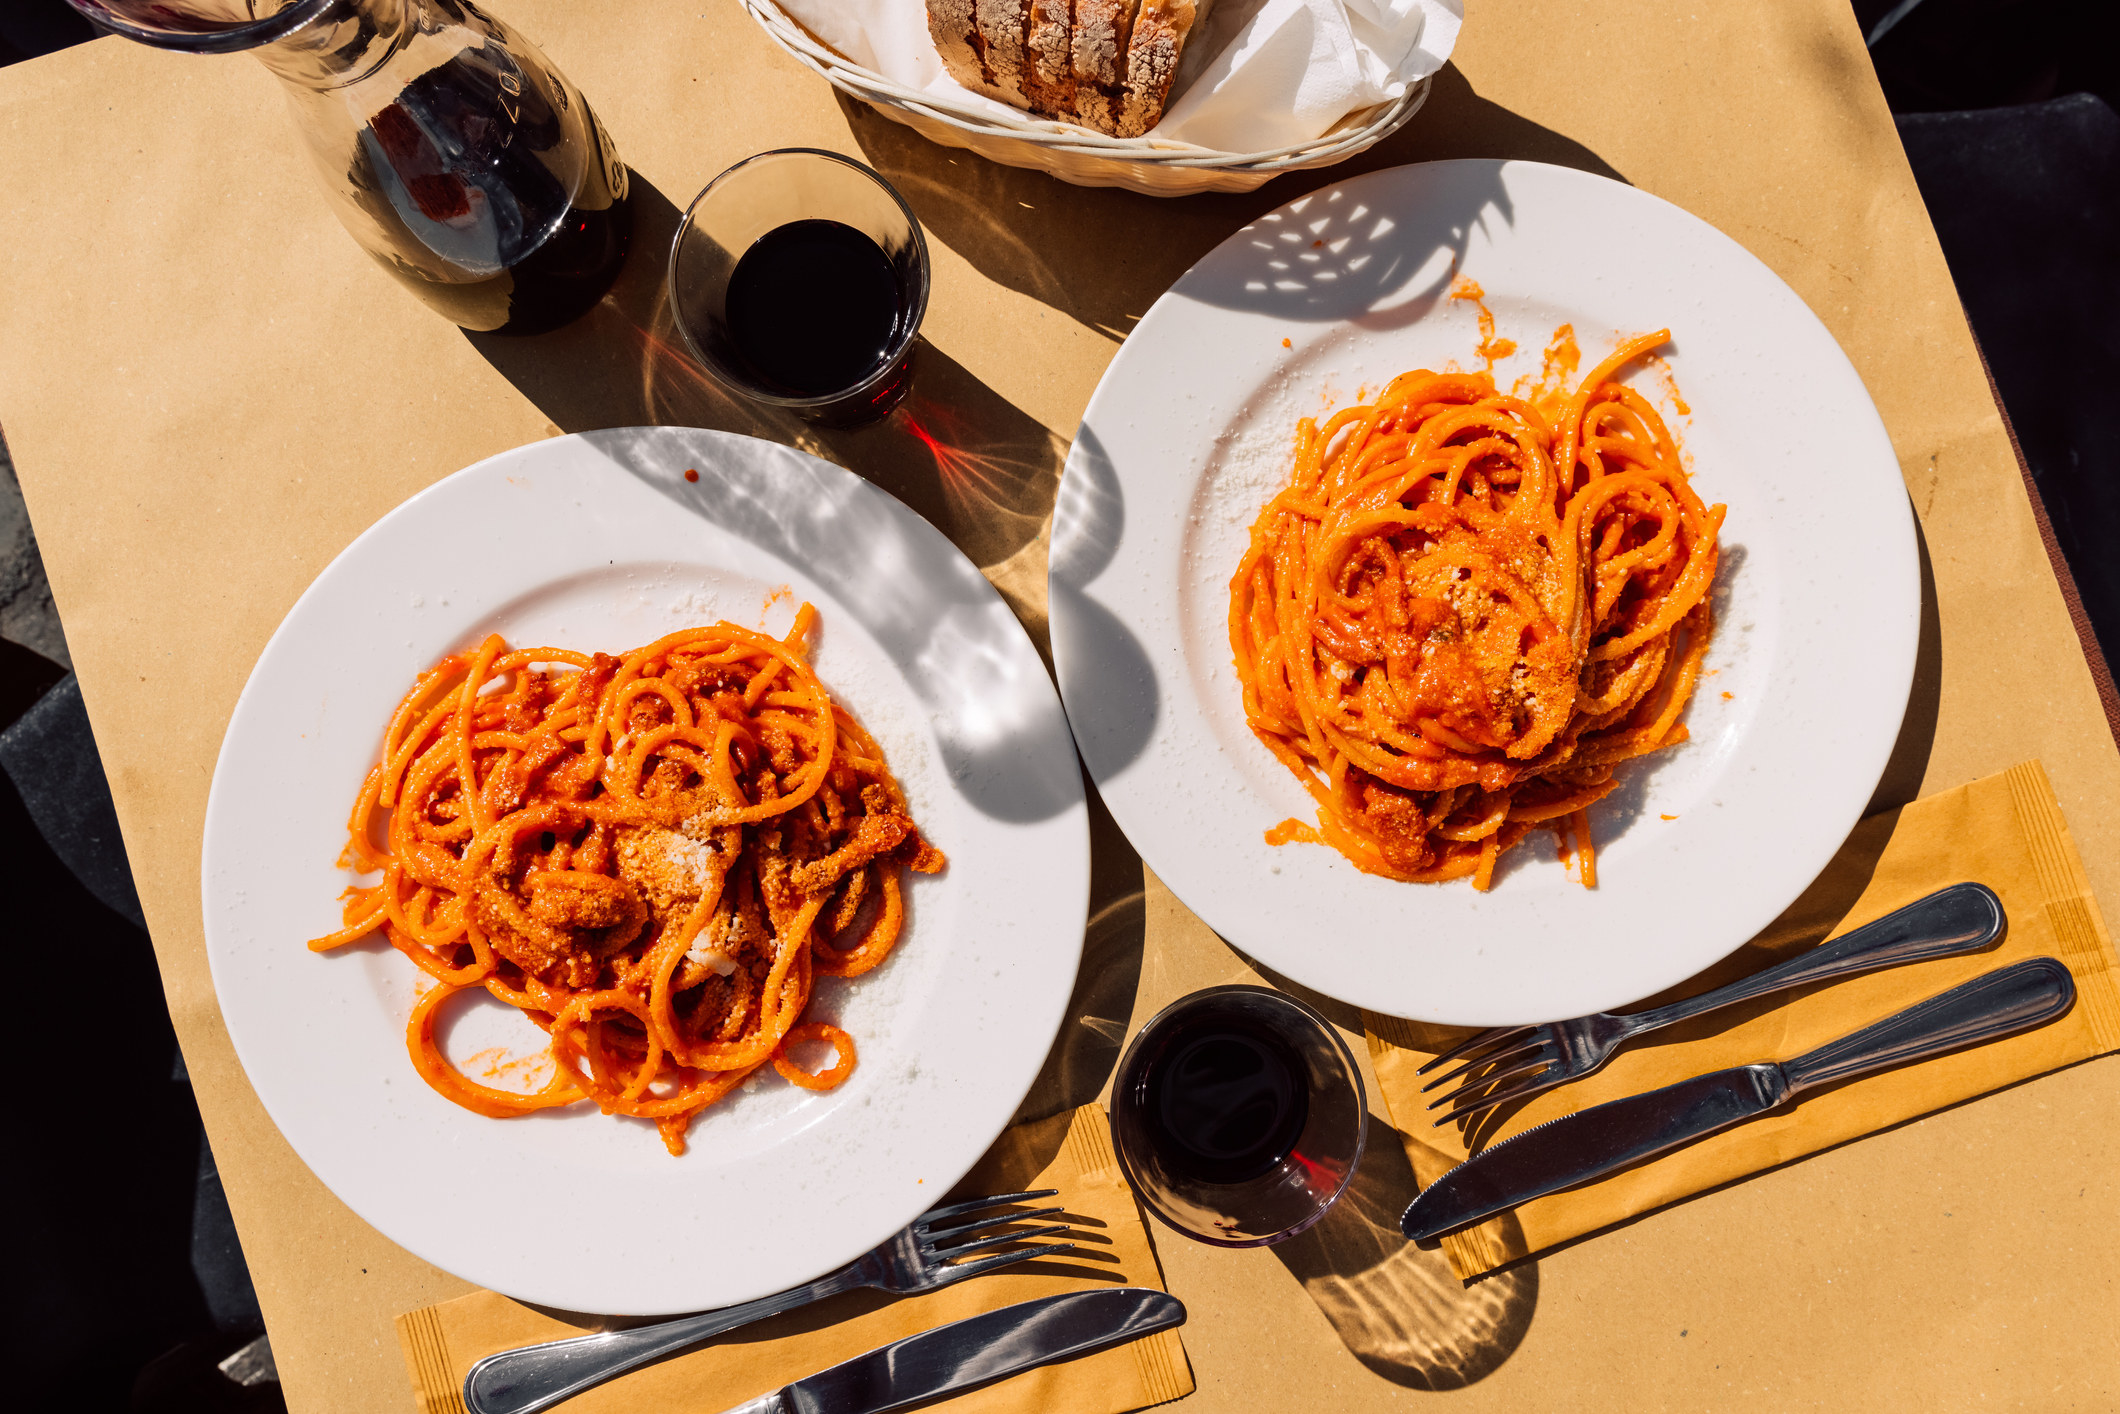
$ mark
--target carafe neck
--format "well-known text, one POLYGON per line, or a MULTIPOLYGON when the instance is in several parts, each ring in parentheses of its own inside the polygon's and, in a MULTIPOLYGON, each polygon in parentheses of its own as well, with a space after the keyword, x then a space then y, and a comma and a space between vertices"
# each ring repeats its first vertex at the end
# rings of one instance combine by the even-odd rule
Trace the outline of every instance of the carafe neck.
POLYGON ((179 52, 214 54, 251 51, 287 83, 318 89, 339 87, 374 72, 424 19, 442 28, 452 16, 461 23, 469 0, 68 0, 69 4, 99 26, 152 46, 179 52))
POLYGON ((308 21, 252 51, 268 70, 293 87, 319 91, 345 87, 375 74, 409 41, 424 0, 324 0, 308 21))

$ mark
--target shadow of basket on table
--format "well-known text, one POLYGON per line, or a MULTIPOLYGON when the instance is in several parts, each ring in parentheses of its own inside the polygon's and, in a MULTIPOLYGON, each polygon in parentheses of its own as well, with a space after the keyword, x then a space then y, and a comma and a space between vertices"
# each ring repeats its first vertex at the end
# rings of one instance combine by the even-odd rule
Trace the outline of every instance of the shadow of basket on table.
MULTIPOLYGON (((1123 339, 1160 295, 1201 258, 1234 232, 1305 193, 1383 168, 1456 157, 1520 159, 1567 166, 1623 182, 1626 178, 1590 148, 1477 95, 1457 68, 1447 65, 1436 75, 1429 100, 1405 127, 1362 153, 1330 166, 1287 173, 1250 192, 1156 198, 1115 188, 1073 187, 1044 172, 995 164, 965 150, 943 147, 841 93, 837 100, 863 158, 901 191, 932 238, 959 254, 989 279, 1115 339, 1123 339)), ((1479 219, 1482 207, 1433 214, 1459 223, 1479 219)))

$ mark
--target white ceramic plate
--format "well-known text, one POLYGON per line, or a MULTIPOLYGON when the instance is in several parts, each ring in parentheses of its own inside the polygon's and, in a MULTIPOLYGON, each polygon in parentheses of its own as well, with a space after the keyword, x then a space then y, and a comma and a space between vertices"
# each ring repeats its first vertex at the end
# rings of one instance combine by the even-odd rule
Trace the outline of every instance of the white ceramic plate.
MULTIPOLYGON (((407 501, 354 542, 303 595, 262 654, 230 722, 209 801, 203 863, 206 932, 216 990, 235 1047, 267 1110, 303 1159, 341 1199, 388 1237, 449 1272, 521 1299, 589 1312, 655 1314, 728 1304, 790 1286, 854 1257, 915 1217, 966 1172, 1006 1124, 1048 1055, 1074 981, 1087 904, 1088 838, 1078 769, 1057 697, 1028 636, 978 571, 922 518, 850 473, 788 448, 734 435, 682 429, 623 429, 545 441, 480 462, 407 501), (619 651, 721 617, 780 633, 805 597, 822 615, 814 662, 827 687, 878 737, 924 831, 950 858, 945 873, 911 880, 908 933, 882 968, 849 983, 823 978, 813 1007, 856 1035, 860 1066, 837 1091, 813 1095, 768 1072, 695 1121, 685 1157, 669 1157, 650 1124, 578 1106, 505 1122, 479 1117, 438 1096, 413 1071, 403 1043, 417 969, 379 942, 320 957, 303 943, 337 927, 343 821, 396 702, 422 668, 493 630, 515 643, 619 651)), ((511 1009, 482 998, 448 1031, 447 1051, 461 1060, 493 1046, 540 1052, 544 1037, 511 1009)))
POLYGON ((1803 891, 1855 824, 1885 765, 1907 704, 1919 627, 1919 584, 1913 523, 1888 436, 1853 367, 1800 298, 1739 245, 1680 209, 1617 182, 1539 164, 1460 160, 1377 172, 1317 191, 1242 229, 1187 273, 1131 333, 1091 400, 1060 487, 1051 558, 1052 643, 1071 726, 1101 793, 1144 859, 1187 905, 1235 946, 1301 984, 1384 1013, 1471 1026, 1536 1022, 1621 1006, 1686 978, 1737 948, 1803 891), (1623 788, 1591 811, 1600 883, 1592 892, 1568 877, 1544 831, 1505 858, 1491 893, 1367 877, 1326 846, 1266 846, 1261 834, 1284 817, 1315 818, 1309 797, 1245 728, 1226 629, 1228 583, 1259 507, 1286 479, 1294 425, 1415 367, 1479 367, 1475 309, 1446 295, 1457 273, 1482 285, 1499 330, 1522 350, 1496 367, 1500 383, 1539 368, 1541 348, 1560 323, 1573 323, 1585 372, 1625 335, 1670 326, 1669 368, 1692 413, 1681 416, 1653 368, 1629 380, 1662 405, 1691 460, 1701 496, 1729 504, 1709 677, 1689 709, 1690 743, 1626 767, 1623 788))

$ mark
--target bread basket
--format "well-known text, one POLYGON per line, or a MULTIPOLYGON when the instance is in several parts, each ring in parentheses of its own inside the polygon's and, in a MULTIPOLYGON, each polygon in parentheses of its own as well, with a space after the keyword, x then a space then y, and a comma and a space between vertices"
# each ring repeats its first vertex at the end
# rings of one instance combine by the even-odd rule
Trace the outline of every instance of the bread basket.
POLYGON ((746 9, 785 51, 843 91, 939 144, 968 149, 997 163, 1046 171, 1066 182, 1086 186, 1115 186, 1154 196, 1176 196, 1209 191, 1249 191, 1284 171, 1327 166, 1364 150, 1398 129, 1419 110, 1429 93, 1430 81, 1424 78, 1397 99, 1352 112, 1327 133, 1306 143, 1263 152, 1233 153, 1146 137, 1123 139, 1025 113, 1007 116, 910 88, 849 61, 811 35, 771 0, 743 0, 746 9))

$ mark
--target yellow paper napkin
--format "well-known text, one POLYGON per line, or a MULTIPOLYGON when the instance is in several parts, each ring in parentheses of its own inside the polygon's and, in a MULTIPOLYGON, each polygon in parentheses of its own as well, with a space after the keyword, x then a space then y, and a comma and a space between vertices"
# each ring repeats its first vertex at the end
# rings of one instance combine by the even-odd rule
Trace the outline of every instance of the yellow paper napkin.
MULTIPOLYGON (((634 1371, 555 1406, 569 1414, 663 1409, 712 1414, 907 1335, 1036 1297, 1095 1286, 1164 1286, 1138 1207, 1120 1172, 1102 1109, 1092 1105, 1008 1130, 955 1191, 957 1198, 1054 1187, 1062 1204, 1079 1249, 1056 1259, 1038 1259, 916 1297, 854 1292, 725 1334, 686 1354, 634 1371)), ((945 1402, 952 1414, 1119 1414, 1183 1397, 1195 1387, 1178 1331, 1167 1330, 1088 1357, 1037 1369, 945 1402)), ((489 1353, 593 1330, 484 1291, 399 1316, 396 1325, 421 1414, 464 1414, 461 1385, 471 1364, 489 1353)))
MULTIPOLYGON (((1461 1280, 1698 1193, 2052 1070, 2120 1048, 2120 990, 2114 950, 2045 772, 2035 761, 1863 821, 1823 876, 1769 929, 1725 962, 1654 1003, 1707 991, 1882 916, 1948 884, 1971 879, 1993 888, 2004 904, 2009 926, 2000 945, 1976 954, 1919 963, 1761 999, 1682 1023, 1622 1048, 1600 1073, 1535 1098, 1475 1141, 1487 1144, 1580 1109, 1734 1065, 1793 1057, 1988 971, 2031 956, 2055 956, 2073 973, 2079 993, 2068 1015, 2032 1032, 1849 1083, 1602 1181, 1546 1197, 1441 1240, 1461 1280)), ((1365 1029, 1381 1087, 1419 1181, 1425 1186, 1467 1157, 1466 1131, 1430 1127, 1416 1069, 1470 1033, 1365 1013, 1365 1029)))

